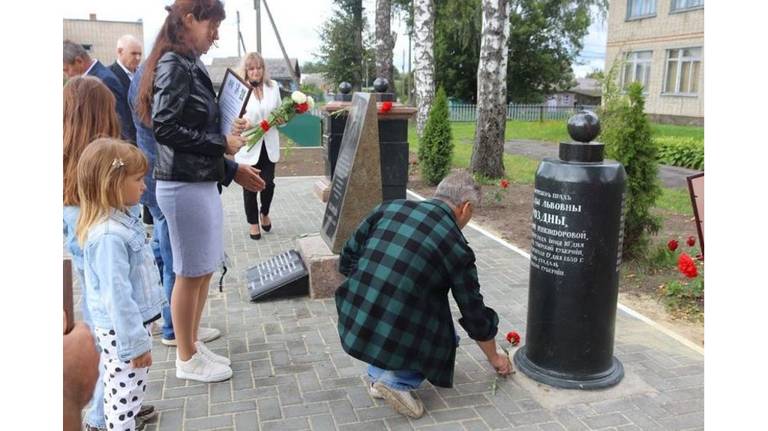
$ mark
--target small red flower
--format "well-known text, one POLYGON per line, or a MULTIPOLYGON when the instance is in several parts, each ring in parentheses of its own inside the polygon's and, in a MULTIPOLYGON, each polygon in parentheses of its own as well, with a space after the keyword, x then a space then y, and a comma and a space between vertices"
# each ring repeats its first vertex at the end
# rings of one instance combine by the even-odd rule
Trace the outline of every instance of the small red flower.
POLYGON ((379 110, 379 113, 385 113, 389 112, 392 108, 393 107, 393 103, 390 101, 385 101, 384 103, 383 101, 379 110))
POLYGON ((505 189, 508 188, 509 184, 509 181, 506 179, 502 179, 499 184, 501 188, 505 189))
POLYGON ((511 331, 507 333, 506 338, 507 341, 514 346, 518 345, 520 341, 520 336, 517 332, 513 331, 511 331))
POLYGON ((260 128, 265 132, 267 132, 270 128, 271 127, 268 121, 266 120, 262 120, 259 124, 260 128))
POLYGON ((673 252, 678 248, 679 244, 677 240, 671 239, 673 240, 668 241, 667 246, 669 250, 673 252))
POLYGON ((693 247, 696 243, 696 241, 694 237, 693 236, 689 236, 687 239, 686 243, 689 247, 693 247))
POLYGON ((697 277, 698 273, 696 265, 692 258, 686 253, 682 253, 678 259, 678 267, 679 271, 689 278, 693 278, 697 277))
POLYGON ((309 110, 309 106, 308 103, 304 102, 306 103, 301 103, 296 105, 296 112, 300 114, 301 114, 309 110))

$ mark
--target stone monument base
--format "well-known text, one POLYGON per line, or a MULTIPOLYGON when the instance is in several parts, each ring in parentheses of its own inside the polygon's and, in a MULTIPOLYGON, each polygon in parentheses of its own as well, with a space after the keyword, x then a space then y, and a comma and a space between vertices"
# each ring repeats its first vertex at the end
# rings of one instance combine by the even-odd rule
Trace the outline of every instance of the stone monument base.
POLYGON ((330 182, 327 177, 323 177, 315 182, 313 189, 316 196, 323 202, 327 202, 329 197, 331 186, 330 182))
POLYGON ((333 297, 338 286, 344 281, 345 277, 338 272, 339 255, 333 253, 325 241, 321 238, 319 234, 314 234, 296 240, 298 250, 302 257, 309 273, 309 288, 310 298, 314 299, 327 298, 333 297))

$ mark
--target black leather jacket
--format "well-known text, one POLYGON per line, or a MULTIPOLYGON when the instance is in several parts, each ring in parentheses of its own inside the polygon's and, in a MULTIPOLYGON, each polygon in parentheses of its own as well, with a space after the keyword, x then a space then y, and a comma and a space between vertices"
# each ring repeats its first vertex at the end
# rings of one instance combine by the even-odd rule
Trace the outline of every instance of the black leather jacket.
POLYGON ((219 111, 213 86, 203 64, 198 58, 168 51, 159 60, 156 67, 153 88, 152 123, 158 150, 154 173, 156 180, 182 181, 186 182, 225 181, 225 160, 223 156, 226 148, 226 137, 220 133, 220 122, 219 111))

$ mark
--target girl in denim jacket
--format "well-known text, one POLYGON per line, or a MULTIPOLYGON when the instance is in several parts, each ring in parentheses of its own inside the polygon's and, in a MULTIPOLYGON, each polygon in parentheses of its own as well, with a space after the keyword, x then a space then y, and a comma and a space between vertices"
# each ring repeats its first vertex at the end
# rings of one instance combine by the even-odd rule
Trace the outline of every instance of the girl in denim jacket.
POLYGON ((159 273, 141 220, 128 209, 137 204, 145 188, 144 177, 148 165, 145 156, 138 148, 117 139, 103 138, 92 142, 83 152, 77 166, 78 193, 80 201, 80 211, 76 229, 77 239, 84 252, 84 270, 87 307, 93 323, 104 369, 104 411, 107 429, 134 430, 146 388, 147 374, 152 362, 150 323, 158 319, 165 300, 161 287, 159 273))

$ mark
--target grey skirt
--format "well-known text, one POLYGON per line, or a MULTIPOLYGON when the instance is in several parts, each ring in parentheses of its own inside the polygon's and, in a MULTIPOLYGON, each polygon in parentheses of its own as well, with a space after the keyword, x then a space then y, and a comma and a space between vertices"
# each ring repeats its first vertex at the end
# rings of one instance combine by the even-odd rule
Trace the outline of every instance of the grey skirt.
POLYGON ((215 182, 182 182, 158 180, 156 184, 156 196, 158 204, 167 221, 173 257, 173 270, 176 275, 187 277, 197 277, 212 273, 220 269, 224 261, 223 226, 223 211, 221 199, 215 182))

